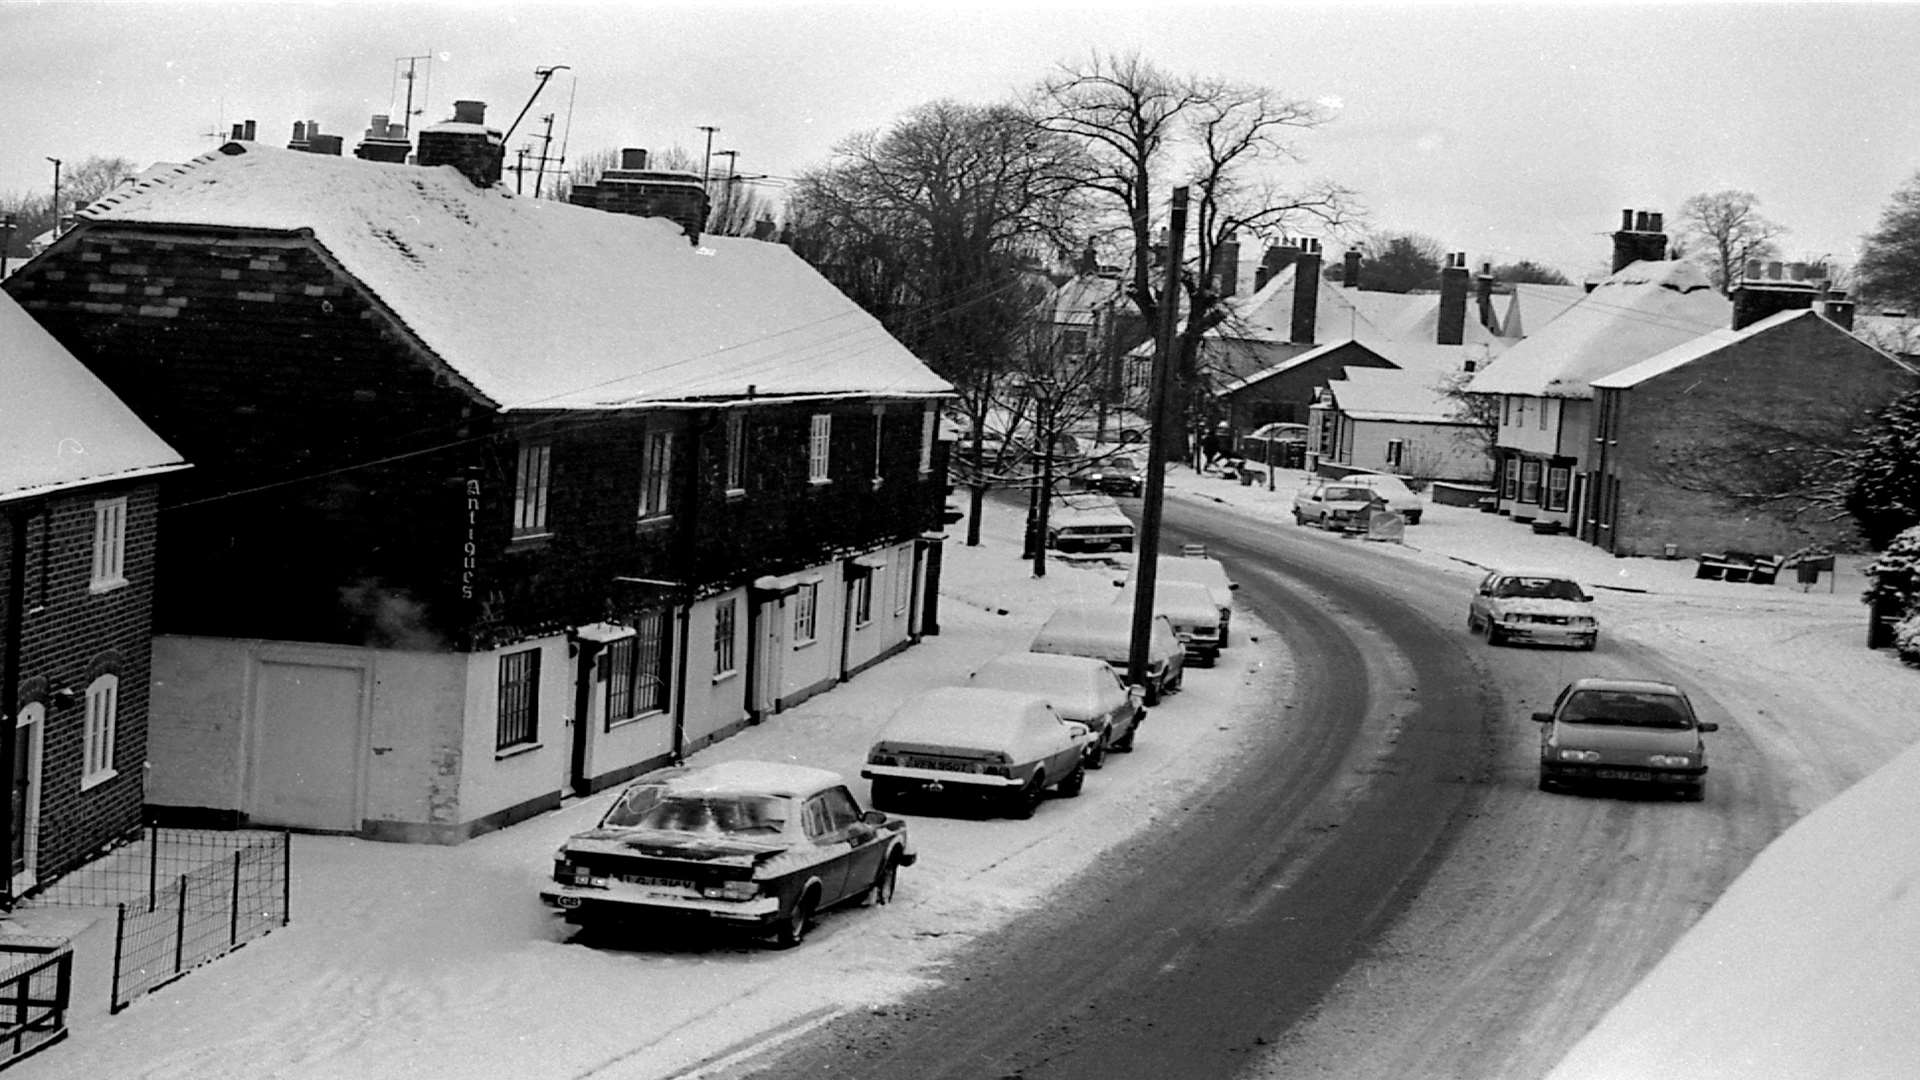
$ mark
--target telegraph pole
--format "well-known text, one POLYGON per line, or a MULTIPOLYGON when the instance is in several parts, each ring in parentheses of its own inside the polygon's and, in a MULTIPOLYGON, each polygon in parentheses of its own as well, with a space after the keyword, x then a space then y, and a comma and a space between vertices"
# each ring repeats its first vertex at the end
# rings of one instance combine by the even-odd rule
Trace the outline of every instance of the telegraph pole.
POLYGON ((738 179, 737 162, 738 150, 723 150, 715 152, 713 156, 728 158, 728 169, 719 218, 719 228, 709 230, 718 233, 725 233, 728 222, 734 186, 738 179))
POLYGON ((706 188, 710 180, 710 167, 713 154, 712 148, 713 136, 719 129, 715 126, 701 125, 696 128, 706 133, 702 178, 703 188, 706 188))
POLYGON ((62 160, 47 156, 46 160, 52 163, 54 168, 52 205, 53 219, 53 234, 56 239, 61 233, 60 185, 62 160))
POLYGON ((1173 190, 1166 260, 1166 266, 1150 391, 1150 429, 1147 473, 1144 487, 1141 527, 1136 549, 1135 594, 1128 669, 1128 682, 1145 686, 1149 643, 1152 627, 1167 453, 1168 407, 1175 359, 1173 353, 1180 294, 1180 275, 1189 199, 1189 187, 1181 186, 1173 190))

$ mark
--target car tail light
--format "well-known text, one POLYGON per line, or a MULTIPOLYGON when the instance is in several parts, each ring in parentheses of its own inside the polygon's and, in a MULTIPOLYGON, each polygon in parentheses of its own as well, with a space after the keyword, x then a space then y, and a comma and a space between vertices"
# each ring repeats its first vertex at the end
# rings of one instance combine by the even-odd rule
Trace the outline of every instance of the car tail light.
POLYGON ((989 765, 982 769, 983 774, 1003 778, 1011 778, 1011 768, 1006 765, 989 765))
POLYGON ((869 753, 868 763, 873 765, 890 766, 897 766, 901 764, 899 756, 878 750, 869 753))

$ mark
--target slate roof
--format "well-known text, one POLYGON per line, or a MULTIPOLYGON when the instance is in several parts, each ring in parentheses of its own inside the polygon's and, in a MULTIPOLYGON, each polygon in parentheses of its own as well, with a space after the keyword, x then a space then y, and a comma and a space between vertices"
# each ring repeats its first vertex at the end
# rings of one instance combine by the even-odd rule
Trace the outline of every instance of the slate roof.
POLYGON ((31 497, 108 481, 139 479, 186 468, 188 464, 9 296, 0 292, 0 408, 0 501, 31 497))
MULTIPOLYGON (((1592 384, 1595 388, 1620 389, 1632 387, 1743 342, 1799 320, 1810 319, 1826 321, 1812 309, 1798 309, 1778 312, 1736 331, 1729 329, 1715 330, 1624 369, 1594 380, 1592 384)), ((1908 366, 1888 355, 1887 361, 1903 368, 1908 366)), ((1845 334, 1837 327, 1833 327, 1836 333, 1845 334)))
POLYGON ((704 236, 695 247, 674 223, 518 196, 502 187, 478 188, 453 168, 385 164, 237 142, 117 190, 80 213, 86 223, 202 227, 290 234, 304 232, 402 321, 421 343, 498 409, 592 409, 743 395, 824 397, 941 395, 952 388, 786 246, 741 238, 704 236))

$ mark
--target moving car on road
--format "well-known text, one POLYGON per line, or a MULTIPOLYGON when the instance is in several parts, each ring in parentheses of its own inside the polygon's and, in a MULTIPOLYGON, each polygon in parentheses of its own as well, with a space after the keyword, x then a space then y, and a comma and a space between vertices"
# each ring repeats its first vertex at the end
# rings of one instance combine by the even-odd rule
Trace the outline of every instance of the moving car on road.
POLYGON ((1470 632, 1485 632, 1490 646, 1512 641, 1559 644, 1590 650, 1597 646, 1598 621, 1592 612, 1592 597, 1573 579, 1555 571, 1495 570, 1486 574, 1470 599, 1468 625, 1470 632))
MULTIPOLYGON (((1124 679, 1131 661, 1132 609, 1113 605, 1071 604, 1060 606, 1050 615, 1029 645, 1029 651, 1090 657, 1106 662, 1124 679)), ((1157 614, 1151 624, 1145 687, 1145 704, 1156 705, 1167 694, 1176 691, 1183 681, 1185 650, 1168 619, 1157 614)))
POLYGON ((1044 698, 1063 719, 1087 724, 1093 736, 1086 763, 1090 769, 1100 769, 1109 750, 1131 751, 1136 732, 1145 715, 1145 687, 1124 685, 1110 666, 1097 658, 1044 653, 1024 652, 1005 654, 986 663, 970 677, 968 685, 1034 694, 1044 698))
POLYGON ((1700 734, 1717 730, 1717 723, 1698 721, 1687 695, 1675 685, 1656 681, 1584 678, 1565 686, 1550 711, 1535 712, 1532 719, 1543 725, 1540 750, 1539 787, 1550 791, 1572 783, 1613 782, 1652 785, 1675 791, 1692 802, 1702 799, 1707 768, 1705 744, 1700 734))
POLYGON ((1063 719, 1040 695, 977 687, 949 687, 926 691, 902 703, 876 736, 860 775, 871 780, 874 805, 891 808, 910 794, 947 795, 989 800, 1011 817, 1030 818, 1049 787, 1067 797, 1080 794, 1093 737, 1087 725, 1063 719))
POLYGON ((1080 476, 1088 489, 1114 495, 1141 496, 1144 486, 1145 474, 1143 462, 1131 453, 1108 451, 1090 459, 1080 476))
POLYGON ((644 774, 621 791, 596 828, 570 836, 555 855, 551 883, 540 896, 575 922, 687 915, 771 931, 782 948, 800 943, 816 913, 855 899, 882 905, 893 898, 899 868, 916 862, 904 820, 872 809, 864 812, 836 772, 785 763, 732 761, 697 767, 673 766, 644 774))
POLYGON ((1366 485, 1337 480, 1313 483, 1296 492, 1293 501, 1293 515, 1298 525, 1316 525, 1331 531, 1356 532, 1365 530, 1368 513, 1378 498, 1383 506, 1385 498, 1366 485))

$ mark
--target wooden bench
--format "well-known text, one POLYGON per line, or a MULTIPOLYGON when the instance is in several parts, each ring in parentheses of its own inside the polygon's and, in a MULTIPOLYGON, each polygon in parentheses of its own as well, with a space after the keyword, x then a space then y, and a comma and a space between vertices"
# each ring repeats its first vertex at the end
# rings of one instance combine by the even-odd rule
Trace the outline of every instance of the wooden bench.
POLYGON ((1784 559, 1777 556, 1760 556, 1737 552, 1721 553, 1702 553, 1696 556, 1696 578, 1700 579, 1759 584, 1774 584, 1784 559))

